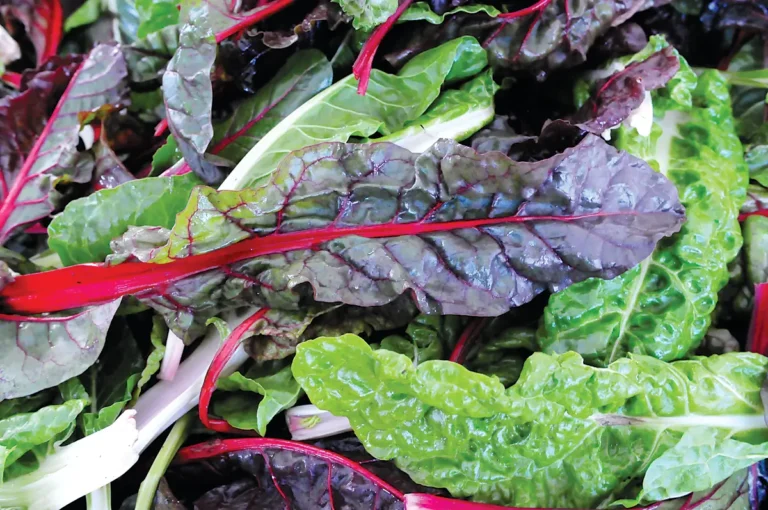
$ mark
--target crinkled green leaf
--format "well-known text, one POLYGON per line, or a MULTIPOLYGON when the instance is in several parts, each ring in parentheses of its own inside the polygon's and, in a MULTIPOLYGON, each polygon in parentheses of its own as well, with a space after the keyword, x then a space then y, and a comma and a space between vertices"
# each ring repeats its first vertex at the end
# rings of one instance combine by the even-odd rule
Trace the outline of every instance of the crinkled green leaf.
POLYGON ((166 69, 167 64, 178 48, 179 44, 179 25, 173 25, 153 33, 132 43, 125 51, 131 81, 136 83, 149 82, 161 79, 166 69))
POLYGON ((353 25, 355 29, 362 30, 369 30, 374 28, 385 21, 394 13, 398 6, 398 0, 332 0, 341 6, 345 13, 353 18, 353 25))
POLYGON ((324 90, 305 103, 278 124, 251 149, 223 183, 222 189, 241 189, 253 187, 260 183, 276 169, 279 162, 291 151, 324 141, 346 141, 353 137, 367 137, 377 133, 387 136, 403 128, 408 121, 412 121, 424 114, 439 95, 442 86, 471 77, 487 66, 486 52, 474 38, 462 37, 420 54, 413 59, 395 76, 373 69, 368 90, 365 95, 357 95, 357 80, 350 75, 324 90))
MULTIPOLYGON (((679 233, 662 241, 651 256, 635 268, 613 280, 589 280, 551 296, 537 337, 544 352, 578 351, 590 363, 604 367, 629 352, 646 354, 665 360, 679 359, 697 346, 708 329, 718 293, 728 282, 728 264, 738 253, 742 240, 737 218, 746 193, 747 171, 730 106, 727 83, 717 71, 709 70, 701 74, 694 89, 687 94, 672 91, 670 87, 683 87, 689 80, 678 81, 674 77, 665 89, 653 93, 654 110, 663 110, 655 120, 650 136, 640 136, 636 130, 623 126, 617 131, 616 146, 644 159, 674 182, 686 211, 687 220, 679 233), (692 107, 685 107, 686 97, 692 97, 692 107)), ((686 63, 681 61, 681 73, 691 72, 686 63)))
MULTIPOLYGON (((270 81, 254 95, 234 106, 234 111, 225 119, 213 125, 214 132, 210 152, 236 164, 271 130, 281 121, 319 92, 331 85, 333 76, 330 64, 322 52, 313 49, 299 52, 291 56, 270 81)), ((169 137, 167 143, 157 151, 153 159, 153 166, 156 170, 163 170, 169 167, 180 158, 181 154, 173 137, 169 137)))
POLYGON ((0 401, 0 420, 10 417, 17 414, 33 412, 48 404, 52 403, 55 395, 55 390, 51 389, 41 391, 28 396, 0 401))
POLYGON ((227 392, 237 392, 214 402, 213 410, 215 414, 226 420, 231 425, 242 430, 256 430, 261 436, 265 436, 267 426, 276 415, 294 405, 301 394, 301 388, 293 377, 290 366, 284 366, 275 371, 268 369, 273 367, 256 365, 244 374, 240 372, 236 372, 227 377, 220 379, 217 384, 217 389, 227 392), (261 398, 255 396, 260 394, 261 398))
MULTIPOLYGON (((385 350, 375 350, 355 335, 321 338, 299 345, 292 367, 294 375, 315 406, 348 419, 368 452, 383 460, 392 460, 419 484, 446 488, 456 497, 517 507, 596 508, 624 495, 649 473, 644 490, 654 497, 673 484, 675 495, 700 489, 699 466, 675 455, 679 451, 695 455, 704 451, 691 447, 687 438, 716 430, 719 438, 744 450, 768 448, 768 434, 759 393, 768 368, 768 358, 752 353, 736 353, 669 363, 641 355, 620 359, 605 369, 587 367, 577 352, 551 356, 536 352, 527 361, 517 383, 506 390, 497 378, 475 373, 448 361, 429 361, 416 366, 405 356, 385 350), (656 478, 652 474, 668 469, 675 476, 656 478)), ((710 472, 706 483, 717 483, 742 467, 724 462, 710 472)))
POLYGON ((169 128, 186 162, 205 182, 212 183, 218 181, 220 176, 218 169, 203 157, 213 137, 212 112, 213 100, 213 89, 210 77, 216 57, 216 41, 213 31, 208 23, 208 11, 206 3, 199 6, 190 7, 185 13, 186 22, 181 29, 179 37, 179 46, 162 77, 162 88, 169 128))
POLYGON ((168 228, 174 224, 176 215, 187 205, 192 189, 201 182, 194 174, 173 177, 138 179, 110 189, 104 189, 70 203, 61 214, 57 215, 48 227, 49 245, 59 256, 65 265, 102 261, 111 253, 110 241, 126 232, 129 226, 158 226, 168 228))
POLYGON ((82 373, 96 361, 102 351, 110 323, 119 305, 120 299, 101 305, 95 306, 69 316, 48 316, 43 318, 10 316, 6 315, 0 316, 0 358, 3 362, 0 372, 0 400, 25 396, 56 385, 82 373))
POLYGON ((386 305, 407 291, 425 313, 494 316, 527 302, 546 288, 557 290, 591 275, 610 278, 632 267, 650 253, 659 238, 678 229, 683 217, 674 186, 640 160, 617 151, 592 134, 575 146, 550 158, 532 163, 516 162, 499 153, 482 154, 445 139, 420 156, 392 144, 317 144, 283 159, 269 186, 241 191, 218 191, 198 186, 184 212, 180 213, 166 245, 152 249, 150 262, 163 264, 167 268, 210 261, 192 276, 163 284, 137 296, 164 315, 171 328, 182 338, 193 339, 209 317, 245 304, 294 311, 315 302, 370 306, 386 305), (240 240, 260 247, 241 253, 240 240), (228 250, 240 251, 238 262, 227 255, 228 250), (189 256, 208 252, 212 258, 198 259, 189 256))
POLYGON ((756 284, 768 282, 768 217, 757 215, 746 217, 746 219, 742 224, 742 229, 744 240, 743 256, 747 279, 747 282, 752 286, 756 284))
POLYGON ((437 14, 432 10, 427 2, 415 2, 398 18, 398 22, 415 21, 426 21, 432 24, 438 25, 443 23, 447 17, 459 14, 475 14, 482 13, 486 14, 490 17, 496 17, 501 13, 498 9, 490 5, 479 4, 471 5, 462 5, 441 14, 437 14))
POLYGON ((435 359, 447 359, 461 334, 463 322, 461 317, 453 316, 429 315, 421 314, 408 324, 404 334, 389 335, 380 341, 381 348, 400 353, 408 357, 416 364, 435 359))
POLYGON ((0 480, 5 480, 26 473, 35 469, 41 457, 51 448, 55 442, 61 441, 70 435, 73 430, 77 417, 81 414, 88 402, 84 400, 70 400, 60 404, 47 406, 33 412, 21 413, 0 420, 0 450, 5 456, 0 455, 0 480))

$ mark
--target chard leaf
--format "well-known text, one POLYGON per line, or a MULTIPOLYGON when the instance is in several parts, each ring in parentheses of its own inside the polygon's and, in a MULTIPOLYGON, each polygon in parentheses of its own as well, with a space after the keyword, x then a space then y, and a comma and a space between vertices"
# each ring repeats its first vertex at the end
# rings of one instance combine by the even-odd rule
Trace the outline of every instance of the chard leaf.
POLYGON ((702 491, 714 486, 727 478, 736 471, 747 467, 768 457, 768 442, 753 444, 728 438, 718 428, 700 427, 686 431, 677 444, 665 452, 650 465, 643 482, 643 490, 638 497, 638 502, 668 499, 682 496, 691 492, 702 491))
POLYGON ((404 335, 390 335, 384 338, 380 343, 381 348, 400 353, 408 357, 416 364, 435 359, 447 359, 456 343, 462 331, 462 318, 455 316, 427 315, 421 314, 409 323, 404 335))
POLYGON ((476 342, 480 345, 468 356, 464 365, 472 371, 491 376, 496 376, 505 387, 511 386, 518 380, 523 368, 525 360, 534 352, 539 351, 535 328, 517 327, 500 328, 500 324, 491 323, 482 333, 481 338, 476 342))
POLYGON ((219 182, 222 176, 216 166, 204 159, 204 154, 213 137, 212 113, 213 97, 211 74, 216 57, 216 40, 213 32, 208 23, 208 9, 204 6, 190 7, 185 14, 187 21, 181 29, 179 39, 179 46, 170 62, 162 80, 162 88, 169 128, 187 164, 207 183, 219 182))
MULTIPOLYGON (((332 83, 333 74, 329 63, 322 52, 313 49, 301 51, 291 56, 286 63, 265 86, 254 95, 235 106, 234 110, 228 118, 214 125, 211 153, 236 163, 240 161, 248 152, 257 143, 283 119, 332 83)), ((168 166, 181 155, 173 137, 169 137, 168 141, 157 153, 153 163, 153 167, 164 170, 163 166, 168 166)), ((173 173, 183 173, 189 167, 182 163, 181 167, 173 173)))
POLYGON ((402 487, 404 476, 388 463, 374 462, 365 454, 360 462, 348 458, 345 451, 341 454, 303 443, 265 438, 250 438, 195 445, 182 449, 177 456, 178 461, 169 474, 169 481, 179 480, 171 485, 183 499, 194 502, 194 508, 201 510, 218 510, 237 493, 237 504, 245 507, 269 509, 279 508, 314 509, 324 502, 327 508, 375 508, 381 510, 403 510, 402 494, 395 486, 402 487))
POLYGON ((388 19, 394 13, 398 6, 398 0, 332 0, 338 3, 346 14, 353 18, 352 24, 355 29, 360 30, 371 30, 388 19))
POLYGON ((424 114, 439 94, 442 86, 474 76, 487 65, 486 51, 472 37, 462 37, 422 53, 409 62, 396 76, 373 69, 367 94, 363 96, 357 94, 357 80, 350 75, 324 90, 298 108, 266 134, 246 155, 222 184, 222 189, 240 189, 252 187, 264 182, 288 153, 323 141, 347 141, 352 137, 367 137, 376 133, 388 135, 403 128, 406 124, 424 114))
POLYGON ((35 49, 38 67, 46 61, 57 54, 63 31, 63 15, 60 0, 6 0, 0 3, 0 12, 5 17, 15 18, 24 25, 27 34, 35 49))
POLYGON ((742 224, 742 230, 744 238, 743 259, 747 278, 747 282, 751 287, 757 284, 768 282, 768 217, 756 215, 747 217, 742 224))
POLYGON ((55 217, 49 226, 49 245, 59 256, 64 265, 102 261, 111 253, 110 241, 126 232, 129 226, 155 226, 168 228, 174 225, 176 214, 186 206, 193 188, 201 183, 194 174, 173 177, 140 179, 125 183, 112 189, 105 189, 69 203, 64 211, 55 217))
POLYGON ((58 182, 88 182, 91 177, 90 172, 84 170, 77 148, 80 128, 78 114, 94 110, 104 105, 118 102, 124 93, 126 72, 125 62, 119 48, 107 45, 97 45, 84 61, 67 61, 51 70, 40 71, 28 82, 25 90, 16 96, 4 98, 0 103, 0 119, 5 130, 2 137, 3 149, 2 188, 0 210, 0 242, 4 243, 16 230, 47 216, 55 209, 58 195, 54 188, 58 182), (52 97, 62 85, 66 87, 49 117, 48 108, 52 97), (26 129, 17 129, 22 124, 26 129))
POLYGON ((146 38, 139 39, 126 48, 126 59, 130 75, 131 81, 135 83, 151 82, 162 78, 168 63, 178 48, 179 44, 179 25, 172 25, 160 31, 149 34, 146 38))
POLYGON ((113 324, 108 340, 108 346, 99 357, 98 362, 79 378, 84 385, 90 389, 90 405, 88 411, 83 414, 82 419, 83 434, 87 436, 105 428, 113 423, 133 397, 141 372, 144 367, 144 360, 134 337, 125 322, 113 324))
POLYGON ((83 306, 131 293, 162 314, 176 335, 188 342, 202 331, 207 320, 223 311, 245 305, 291 311, 331 302, 365 307, 386 305, 407 293, 424 313, 494 316, 527 302, 545 290, 558 290, 590 276, 614 278, 650 254, 659 239, 679 229, 684 217, 674 186, 642 161, 612 148, 601 139, 589 134, 576 146, 538 163, 516 162, 499 153, 480 154, 451 140, 442 140, 421 156, 391 144, 319 144, 295 152, 283 161, 267 187, 238 191, 217 191, 204 187, 196 188, 186 209, 179 215, 165 245, 133 254, 138 258, 150 256, 149 263, 73 267, 47 273, 21 276, 0 291, 7 309, 28 313, 83 306))
POLYGON ((515 69, 549 70, 577 65, 586 60, 587 52, 597 38, 611 27, 619 24, 643 7, 642 3, 635 0, 621 0, 607 3, 600 0, 577 1, 571 0, 559 1, 552 0, 534 3, 530 8, 514 12, 518 15, 498 16, 485 44, 489 52, 489 58, 494 66, 515 69))
POLYGON ((56 385, 83 372, 97 360, 103 348, 109 325, 119 305, 119 299, 103 305, 96 306, 70 316, 37 318, 0 315, 0 356, 4 361, 0 374, 0 400, 25 396, 56 385))
MULTIPOLYGON (((675 494, 699 489, 698 466, 674 455, 688 446, 690 436, 714 431, 745 450, 768 447, 768 434, 759 393, 768 367, 768 358, 752 353, 736 353, 669 363, 639 354, 619 360, 603 370, 586 366, 576 352, 553 356, 535 352, 526 362, 518 383, 506 390, 497 378, 474 373, 452 362, 431 361, 415 366, 406 356, 373 348, 355 335, 319 338, 299 345, 292 367, 294 375, 315 406, 348 419, 368 452, 383 460, 392 460, 419 484, 447 488, 454 497, 518 507, 595 508, 609 503, 646 476, 645 492, 660 490, 668 481, 651 476, 658 470, 675 468, 675 494)), ((723 462, 706 482, 715 484, 742 467, 723 462)))
POLYGON ((214 412, 234 427, 243 430, 255 430, 262 436, 266 435, 266 427, 276 415, 294 405, 301 394, 301 389, 293 377, 290 366, 286 365, 276 370, 269 370, 276 367, 256 365, 245 373, 236 372, 227 377, 220 379, 217 384, 217 389, 229 392, 236 392, 214 402, 214 412), (258 394, 263 398, 256 398, 258 394))
POLYGON ((303 282, 312 286, 314 301, 380 307, 409 289, 423 312, 464 315, 497 315, 526 302, 545 289, 559 289, 590 276, 614 277, 645 258, 659 238, 678 229, 683 216, 673 185, 640 160, 617 151, 595 136, 586 137, 579 145, 549 159, 534 163, 516 163, 500 153, 481 154, 445 139, 420 156, 390 144, 319 144, 293 153, 283 161, 267 187, 238 191, 220 191, 197 187, 186 210, 180 213, 165 246, 153 249, 151 263, 183 264, 182 258, 216 251, 229 264, 137 295, 164 316, 175 333, 188 340, 196 336, 208 318, 234 306, 251 305, 287 310, 298 308, 301 291, 292 289, 303 282), (240 251, 238 240, 261 244, 262 248, 241 253, 249 259, 234 263, 226 249, 240 251), (373 235, 374 226, 384 229, 373 235))
POLYGON ((441 138, 447 138, 462 141, 471 136, 491 122, 494 116, 494 95, 499 88, 493 80, 492 71, 488 70, 466 83, 459 89, 448 90, 442 93, 425 114, 414 120, 407 122, 403 129, 388 136, 366 141, 391 142, 414 152, 424 152, 441 138))
POLYGON ((139 18, 140 23, 137 32, 137 37, 143 39, 153 32, 157 32, 167 27, 179 24, 179 17, 178 2, 174 0, 135 0, 135 5, 139 18))
POLYGON ((415 21, 426 21, 432 24, 437 25, 444 23, 447 17, 462 13, 469 14, 474 14, 483 13, 493 18, 502 13, 496 8, 490 5, 479 4, 473 5, 462 5, 441 14, 435 13, 427 2, 415 2, 398 18, 398 22, 415 21))
MULTIPOLYGON (((136 391, 133 396, 134 401, 141 391, 151 379, 160 369, 162 360, 165 353, 165 338, 167 335, 168 329, 161 317, 153 316, 153 325, 150 336, 150 341, 153 348, 148 357, 136 386, 136 391)), ((223 335, 222 338, 227 338, 223 335)))
POLYGON ((655 117, 650 136, 643 136, 633 128, 622 126, 617 130, 616 146, 644 159, 674 182, 686 211, 687 220, 679 233, 661 242, 650 258, 618 278, 609 281, 589 280, 553 295, 545 311, 538 336, 540 345, 545 352, 577 351, 591 364, 605 366, 628 353, 641 353, 665 360, 679 359, 698 346, 708 329, 719 291, 728 283, 728 264, 738 253, 742 240, 737 217, 746 192, 747 170, 742 157, 742 147, 736 134, 725 80, 717 71, 709 70, 700 75, 697 83, 689 83, 690 68, 681 58, 681 70, 668 86, 653 93, 655 117))
POLYGON ((102 13, 102 0, 87 0, 74 12, 68 16, 64 24, 64 31, 68 32, 82 26, 90 25, 98 20, 102 13))
POLYGON ((89 401, 81 399, 72 399, 60 404, 46 406, 32 412, 20 413, 0 420, 0 480, 4 481, 31 471, 35 470, 39 462, 57 442, 63 441, 71 434, 74 429, 77 417, 81 414, 89 401))

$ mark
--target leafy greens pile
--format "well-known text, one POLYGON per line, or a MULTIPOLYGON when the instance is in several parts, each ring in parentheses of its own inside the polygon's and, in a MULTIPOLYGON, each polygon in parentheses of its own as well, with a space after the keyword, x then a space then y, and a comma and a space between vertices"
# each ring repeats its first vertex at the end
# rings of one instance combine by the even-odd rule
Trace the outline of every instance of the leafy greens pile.
POLYGON ((737 0, 588 1, 354 0, 0 0, 0 341, 0 507, 27 510, 357 508, 397 510, 644 507, 679 509, 759 508, 764 501, 768 439, 768 123, 768 5, 737 0))

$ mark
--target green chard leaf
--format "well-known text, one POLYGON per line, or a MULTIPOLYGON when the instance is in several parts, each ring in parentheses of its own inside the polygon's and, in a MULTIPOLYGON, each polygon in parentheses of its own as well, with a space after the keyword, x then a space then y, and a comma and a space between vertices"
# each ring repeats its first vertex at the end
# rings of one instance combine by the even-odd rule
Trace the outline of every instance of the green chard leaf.
POLYGON ((55 217, 49 226, 49 245, 59 256, 64 265, 103 261, 111 253, 110 241, 126 232, 129 226, 156 226, 170 228, 174 224, 176 215, 186 206, 193 188, 202 183, 194 174, 190 174, 172 177, 139 179, 128 182, 111 189, 104 189, 70 203, 63 212, 55 217))
POLYGON ((353 27, 358 30, 371 30, 388 19, 394 13, 398 6, 398 0, 332 0, 336 3, 339 4, 345 13, 353 18, 353 27))
POLYGON ((82 399, 72 399, 59 404, 49 405, 33 411, 16 414, 0 420, 0 482, 16 477, 35 470, 43 458, 49 454, 56 444, 68 438, 74 430, 77 417, 82 413, 89 401, 82 399))
POLYGON ((750 289, 756 284, 768 282, 768 217, 757 215, 746 217, 746 219, 742 224, 742 230, 744 238, 743 261, 747 279, 750 289))
POLYGON ((140 24, 137 31, 137 37, 143 39, 152 33, 157 32, 167 27, 177 25, 180 18, 178 7, 178 2, 175 0, 135 0, 135 7, 138 14, 140 24))
POLYGON ((237 189, 252 188, 261 183, 276 169, 279 162, 291 151, 324 141, 346 141, 353 137, 365 138, 378 133, 385 136, 393 134, 424 114, 439 95, 441 87, 474 76, 487 66, 486 52, 473 37, 461 37, 414 57, 396 76, 373 69, 368 90, 365 95, 357 95, 357 80, 351 75, 337 82, 312 98, 279 123, 260 140, 238 164, 222 185, 221 189, 237 189))
POLYGON ((376 350, 354 335, 316 339, 299 345, 292 367, 294 375, 315 406, 348 420, 367 451, 382 460, 392 460, 418 484, 447 488, 454 497, 518 507, 599 508, 619 498, 635 498, 642 479, 641 503, 683 495, 718 483, 746 465, 768 456, 768 433, 759 392, 768 368, 768 358, 752 353, 737 353, 668 363, 640 354, 621 359, 604 369, 587 366, 576 352, 553 356, 537 352, 527 359, 517 384, 506 389, 497 378, 481 375, 449 361, 429 361, 416 366, 405 356, 385 350, 376 350))
POLYGON ((280 363, 254 364, 246 373, 236 372, 218 381, 217 389, 230 393, 224 397, 215 400, 213 406, 214 413, 224 419, 232 426, 242 430, 255 430, 263 437, 266 433, 267 424, 279 413, 295 405, 302 391, 292 374, 290 364, 280 363))
POLYGON ((495 17, 502 13, 498 9, 490 5, 479 4, 471 5, 463 5, 447 11, 442 14, 437 14, 432 10, 427 2, 415 2, 398 18, 398 22, 417 21, 426 21, 432 24, 437 25, 444 23, 447 17, 462 13, 467 14, 473 14, 484 13, 491 17, 495 17))
MULTIPOLYGON (((633 128, 620 126, 614 139, 617 147, 645 160, 675 183, 686 212, 687 220, 680 232, 662 241, 651 256, 635 268, 612 280, 588 280, 551 296, 538 333, 538 341, 545 352, 579 351, 590 364, 606 366, 628 353, 642 353, 664 360, 680 359, 698 345, 708 329, 719 291, 728 283, 728 264, 738 253, 742 243, 738 219, 739 209, 746 195, 747 171, 730 106, 726 80, 715 70, 704 71, 697 79, 681 57, 681 69, 666 87, 653 92, 654 123, 649 136, 642 136, 633 128)), ((649 46, 659 45, 659 40, 652 40, 649 46)))
POLYGON ((150 341, 152 346, 152 350, 149 355, 136 386, 136 391, 134 392, 133 399, 135 401, 142 389, 149 383, 151 379, 160 369, 162 360, 165 354, 165 339, 169 330, 160 316, 153 316, 153 325, 150 336, 150 341))
POLYGON ((141 373, 145 365, 144 360, 137 343, 127 325, 123 321, 119 326, 114 324, 110 331, 109 344, 95 364, 85 373, 79 377, 81 384, 90 391, 90 408, 82 415, 82 427, 84 435, 90 435, 112 424, 132 399, 141 373))
POLYGON ((525 360, 534 352, 539 350, 536 338, 536 332, 534 328, 526 327, 499 327, 494 321, 484 330, 476 341, 479 346, 469 354, 464 364, 468 369, 485 375, 498 377, 502 384, 507 387, 515 383, 521 374, 525 360))
POLYGON ((420 314, 408 324, 404 335, 397 334, 388 336, 381 340, 380 348, 400 353, 412 360, 415 365, 429 360, 442 359, 447 359, 461 334, 463 322, 462 318, 457 316, 449 316, 420 314))
POLYGON ((102 0, 86 0, 81 6, 66 19, 64 26, 64 31, 67 32, 79 27, 91 24, 97 21, 102 13, 102 0))
POLYGON ((424 152, 441 138, 447 138, 462 141, 474 134, 492 121, 494 117, 494 95, 499 88, 493 80, 491 69, 466 82, 460 89, 448 90, 442 93, 422 116, 406 123, 403 129, 388 136, 365 140, 369 142, 390 142, 415 152, 424 152))
POLYGON ((0 317, 0 357, 3 361, 3 367, 0 371, 0 400, 30 395, 38 391, 55 386, 72 377, 79 375, 96 362, 104 346, 108 328, 119 305, 120 299, 108 303, 95 306, 69 316, 24 317, 4 315, 0 317))

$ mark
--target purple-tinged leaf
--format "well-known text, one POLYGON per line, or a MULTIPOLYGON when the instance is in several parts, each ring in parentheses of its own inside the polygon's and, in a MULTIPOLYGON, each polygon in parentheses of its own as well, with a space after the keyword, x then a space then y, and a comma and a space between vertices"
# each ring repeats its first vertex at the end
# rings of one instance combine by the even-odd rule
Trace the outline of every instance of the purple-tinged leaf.
POLYGON ((180 31, 179 46, 169 64, 162 81, 162 86, 168 125, 187 164, 207 183, 219 182, 222 178, 221 173, 213 163, 205 160, 204 155, 213 137, 212 113, 213 99, 213 89, 210 75, 216 58, 216 39, 208 21, 209 8, 204 4, 186 9, 187 21, 180 31))
POLYGON ((613 278, 648 256, 659 239, 680 229, 684 216, 674 185, 642 161, 617 150, 590 134, 576 146, 548 159, 532 163, 512 161, 501 153, 480 154, 453 141, 442 140, 421 156, 392 144, 320 144, 289 154, 263 188, 238 191, 218 191, 203 187, 196 188, 185 211, 180 213, 166 245, 155 251, 151 263, 130 262, 110 267, 91 265, 21 277, 0 292, 6 307, 17 312, 34 313, 84 306, 132 293, 162 313, 177 335, 188 340, 198 334, 208 318, 243 305, 294 311, 315 301, 368 307, 385 305, 406 293, 423 312, 456 315, 496 316, 546 290, 556 291, 589 277, 613 278))
POLYGON ((290 441, 262 438, 217 441, 188 447, 179 452, 178 459, 182 464, 175 469, 173 475, 184 480, 184 492, 195 492, 195 508, 202 510, 246 508, 253 510, 271 510, 277 508, 289 508, 297 510, 340 510, 348 508, 368 508, 378 510, 403 510, 403 493, 359 464, 341 455, 309 445, 290 441), (189 479, 196 481, 191 487, 188 483, 189 479))
POLYGON ((0 12, 4 16, 10 16, 20 21, 24 26, 28 36, 35 48, 38 66, 49 58, 56 55, 63 32, 63 14, 60 0, 1 0, 0 5, 0 12))
POLYGON ((92 180, 95 190, 106 189, 111 189, 130 181, 135 180, 135 178, 128 170, 109 144, 106 136, 106 130, 102 129, 100 140, 96 142, 93 148, 95 159, 94 175, 92 180))
POLYGON ((102 350, 110 323, 118 307, 120 299, 109 303, 91 308, 75 314, 61 317, 51 316, 38 318, 0 315, 0 357, 3 361, 0 371, 0 400, 25 396, 56 385, 83 372, 96 361, 102 350))
POLYGON ((55 209, 57 194, 54 188, 58 182, 88 182, 91 177, 90 171, 83 171, 82 159, 77 149, 80 128, 79 113, 92 111, 104 105, 118 102, 122 97, 127 73, 124 59, 119 48, 108 45, 100 45, 95 47, 85 60, 62 60, 62 65, 36 74, 23 84, 24 90, 17 96, 4 98, 0 103, 0 125, 4 126, 0 143, 0 161, 3 171, 0 181, 0 243, 4 243, 18 229, 47 216, 55 209), (49 117, 48 107, 52 96, 63 84, 67 85, 49 117))
POLYGON ((586 131, 601 135, 605 130, 616 126, 628 118, 633 111, 641 105, 650 91, 663 87, 677 72, 680 66, 679 59, 670 46, 653 54, 643 61, 632 63, 622 70, 597 83, 595 92, 591 99, 584 104, 571 120, 586 131))

